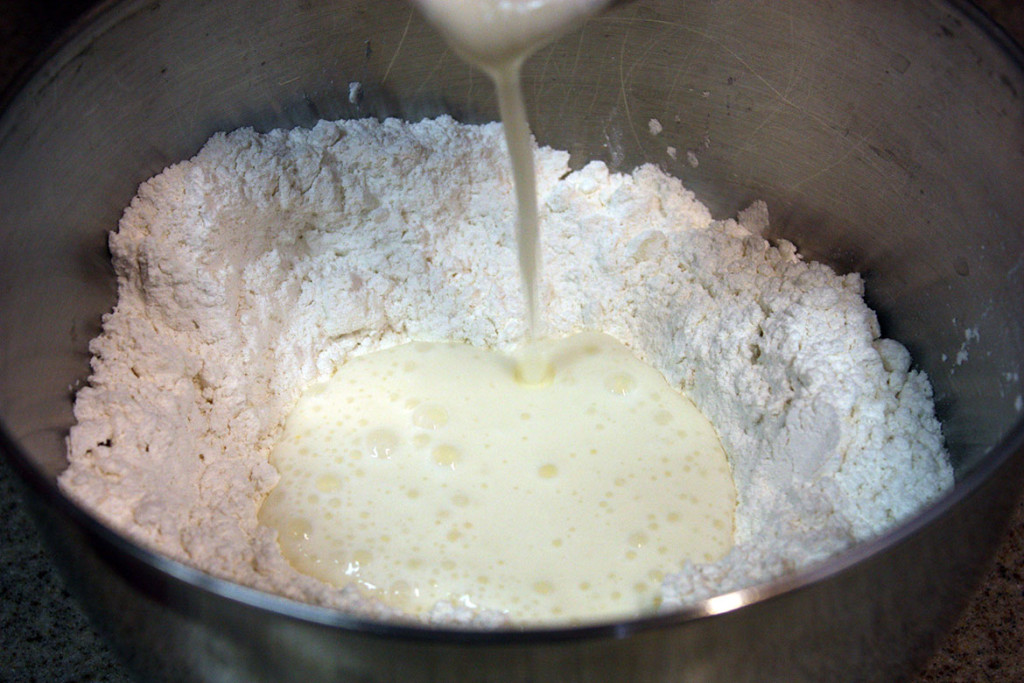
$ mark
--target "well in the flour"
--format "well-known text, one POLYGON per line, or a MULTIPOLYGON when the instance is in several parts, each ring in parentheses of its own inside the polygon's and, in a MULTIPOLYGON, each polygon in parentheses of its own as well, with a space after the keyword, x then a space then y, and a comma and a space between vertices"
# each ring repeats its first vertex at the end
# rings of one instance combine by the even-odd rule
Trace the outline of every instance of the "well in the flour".
POLYGON ((340 588, 350 586, 397 609, 424 616, 444 601, 506 613, 514 623, 560 623, 628 617, 656 610, 661 578, 687 561, 706 563, 721 558, 731 547, 735 491, 727 460, 714 430, 693 404, 612 338, 596 333, 584 333, 541 344, 552 368, 545 384, 519 382, 514 357, 466 345, 412 343, 353 358, 326 382, 316 384, 300 398, 270 459, 283 475, 261 510, 260 521, 277 531, 283 554, 297 569, 340 588))

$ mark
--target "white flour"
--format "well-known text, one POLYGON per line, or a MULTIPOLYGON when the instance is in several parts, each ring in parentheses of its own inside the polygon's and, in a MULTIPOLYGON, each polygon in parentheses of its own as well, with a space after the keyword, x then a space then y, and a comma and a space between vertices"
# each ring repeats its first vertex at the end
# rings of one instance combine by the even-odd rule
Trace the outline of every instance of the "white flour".
MULTIPOLYGON (((110 241, 119 282, 119 301, 90 347, 94 355, 92 383, 78 394, 62 488, 105 521, 150 548, 221 577, 309 602, 375 614, 382 608, 296 572, 283 560, 271 531, 257 524, 257 509, 278 478, 267 456, 291 405, 307 383, 328 374, 346 357, 415 338, 514 347, 526 333, 515 251, 512 183, 499 125, 467 127, 444 118, 419 123, 352 121, 260 135, 248 129, 215 136, 194 159, 171 167, 142 186, 110 241)), ((718 430, 733 467, 738 493, 736 549, 714 565, 681 567, 663 586, 665 608, 793 571, 876 534, 921 508, 953 483, 926 377, 912 370, 905 348, 880 336, 875 316, 863 303, 861 278, 802 261, 788 241, 772 246, 758 235, 768 224, 766 207, 758 203, 735 220, 713 221, 706 209, 676 180, 647 165, 628 175, 613 175, 599 162, 568 174, 568 153, 542 149, 537 153, 547 329, 556 334, 585 328, 603 330, 624 342, 691 396, 718 430)), ((434 620, 491 623, 498 617, 440 605, 434 620)))

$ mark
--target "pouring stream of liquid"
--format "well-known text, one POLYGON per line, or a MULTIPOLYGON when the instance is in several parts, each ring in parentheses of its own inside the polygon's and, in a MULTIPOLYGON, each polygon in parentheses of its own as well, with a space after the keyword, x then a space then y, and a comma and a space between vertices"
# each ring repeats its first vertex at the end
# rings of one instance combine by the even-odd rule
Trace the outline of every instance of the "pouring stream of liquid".
POLYGON ((499 108, 513 169, 517 202, 517 229, 516 234, 519 264, 527 309, 528 329, 531 341, 543 335, 539 298, 540 263, 539 250, 539 229, 535 172, 530 130, 521 91, 518 63, 495 71, 492 76, 496 86, 499 108))
MULTIPOLYGON (((609 4, 609 0, 414 0, 429 20, 463 59, 486 72, 495 83, 501 116, 513 168, 517 205, 517 232, 518 257, 526 304, 529 341, 542 337, 543 317, 540 312, 539 282, 541 274, 536 184, 531 135, 520 86, 520 66, 529 55, 609 4)), ((530 362, 524 355, 520 370, 522 380, 528 383, 541 382, 546 373, 545 364, 538 358, 530 362)))

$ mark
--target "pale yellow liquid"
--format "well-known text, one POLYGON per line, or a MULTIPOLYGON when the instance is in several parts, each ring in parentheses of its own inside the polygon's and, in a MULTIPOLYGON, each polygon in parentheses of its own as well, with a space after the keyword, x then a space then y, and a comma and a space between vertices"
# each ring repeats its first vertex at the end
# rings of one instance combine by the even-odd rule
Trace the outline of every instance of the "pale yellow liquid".
POLYGON ((367 594, 413 615, 423 615, 441 600, 509 612, 517 623, 577 622, 634 615, 656 609, 662 577, 687 561, 708 562, 719 559, 731 546, 735 492, 729 466, 714 429, 690 401, 670 387, 660 375, 611 338, 594 332, 542 343, 553 372, 542 386, 517 381, 515 362, 503 353, 459 344, 413 343, 349 360, 328 382, 311 387, 294 409, 271 459, 283 476, 259 514, 263 523, 278 530, 281 551, 296 569, 339 587, 354 585, 367 594))

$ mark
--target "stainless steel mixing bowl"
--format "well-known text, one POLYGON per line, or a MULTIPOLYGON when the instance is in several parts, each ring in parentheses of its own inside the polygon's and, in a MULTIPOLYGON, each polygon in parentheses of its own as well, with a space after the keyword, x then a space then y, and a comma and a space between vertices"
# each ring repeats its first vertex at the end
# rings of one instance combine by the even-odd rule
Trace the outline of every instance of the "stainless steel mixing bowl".
POLYGON ((571 630, 465 633, 374 624, 230 585, 153 555, 100 525, 57 491, 73 390, 88 377, 87 343, 116 297, 104 239, 141 180, 195 151, 212 132, 239 127, 310 126, 317 118, 452 115, 468 122, 495 118, 493 95, 483 77, 461 64, 399 0, 138 0, 103 4, 23 85, 0 119, 0 392, 3 448, 26 484, 27 500, 71 587, 142 681, 441 681, 896 680, 922 659, 960 604, 996 540, 1021 480, 1024 315, 1024 77, 1021 52, 966 4, 923 0, 791 0, 787 3, 647 0, 618 7, 533 58, 525 72, 525 88, 539 141, 570 150, 576 163, 599 157, 621 170, 651 160, 681 178, 721 216, 763 197, 775 218, 773 234, 794 240, 806 256, 866 275, 869 301, 879 310, 885 332, 909 346, 919 367, 929 372, 959 480, 953 493, 888 534, 801 574, 715 598, 675 614, 571 630), (665 127, 659 136, 648 132, 651 117, 665 127), (361 95, 350 98, 350 82, 362 83, 361 95))

